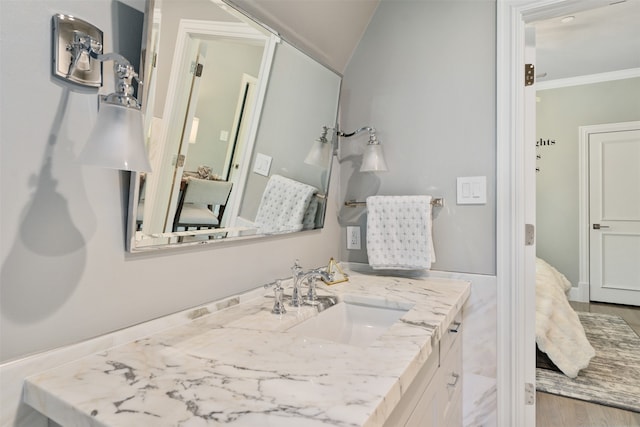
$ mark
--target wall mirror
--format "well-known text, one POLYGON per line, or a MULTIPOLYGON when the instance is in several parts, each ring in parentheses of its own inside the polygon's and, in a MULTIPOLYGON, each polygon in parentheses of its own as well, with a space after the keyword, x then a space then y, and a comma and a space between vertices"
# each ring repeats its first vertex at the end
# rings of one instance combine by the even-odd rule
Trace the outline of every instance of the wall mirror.
MULTIPOLYGON (((225 2, 218 0, 147 0, 140 74, 144 83, 138 91, 144 113, 147 145, 153 172, 132 174, 128 228, 128 248, 131 252, 251 238, 323 228, 331 164, 330 150, 323 160, 305 163, 306 157, 325 126, 336 128, 341 76, 282 39, 279 35, 225 2)), ((330 134, 328 147, 335 136, 330 134)))

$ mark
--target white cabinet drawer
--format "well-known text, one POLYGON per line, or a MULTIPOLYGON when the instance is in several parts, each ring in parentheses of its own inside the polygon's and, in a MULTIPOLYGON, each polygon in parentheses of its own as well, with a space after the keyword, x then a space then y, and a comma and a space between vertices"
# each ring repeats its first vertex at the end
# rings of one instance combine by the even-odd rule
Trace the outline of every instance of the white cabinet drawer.
POLYGON ((462 311, 460 311, 455 317, 451 323, 443 332, 442 334, 440 350, 441 357, 440 357, 442 365, 444 359, 446 359, 448 353, 458 337, 462 334, 463 327, 462 322, 462 311))

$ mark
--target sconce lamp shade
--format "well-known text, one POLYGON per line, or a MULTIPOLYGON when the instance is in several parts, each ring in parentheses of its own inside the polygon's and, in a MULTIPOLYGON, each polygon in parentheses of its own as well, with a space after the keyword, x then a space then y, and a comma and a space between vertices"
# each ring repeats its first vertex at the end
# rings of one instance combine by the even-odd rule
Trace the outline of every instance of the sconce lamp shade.
POLYGON ((305 164, 313 165, 321 167, 326 167, 329 163, 331 155, 331 145, 325 137, 320 137, 313 142, 312 147, 304 161, 305 164))
POLYGON ((80 156, 80 161, 85 164, 115 169, 143 172, 152 172, 145 146, 142 115, 139 109, 105 102, 101 102, 96 123, 80 156))
POLYGON ((369 143, 365 148, 361 165, 360 172, 376 172, 387 171, 388 169, 384 158, 382 146, 378 143, 374 144, 369 143))

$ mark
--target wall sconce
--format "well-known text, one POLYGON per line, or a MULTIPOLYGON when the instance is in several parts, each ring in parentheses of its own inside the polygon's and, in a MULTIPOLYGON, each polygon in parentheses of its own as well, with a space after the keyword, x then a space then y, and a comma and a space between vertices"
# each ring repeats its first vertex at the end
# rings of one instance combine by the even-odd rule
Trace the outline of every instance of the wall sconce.
MULTIPOLYGON (((388 170, 384 157, 382 147, 376 136, 376 130, 371 127, 363 127, 353 132, 347 133, 337 130, 336 135, 340 137, 348 138, 364 131, 369 131, 369 140, 364 153, 360 172, 380 172, 388 170)), ((313 144, 311 149, 304 162, 308 164, 327 165, 331 149, 331 144, 326 138, 329 128, 323 125, 323 130, 321 135, 313 144)), ((334 150, 334 154, 337 154, 337 145, 334 150)))
POLYGON ((327 126, 323 126, 322 134, 314 142, 311 149, 305 159, 304 163, 321 167, 327 167, 332 154, 332 145, 326 138, 329 129, 327 126))
POLYGON ((102 62, 114 61, 115 92, 105 96, 99 95, 99 110, 96 123, 80 156, 81 163, 103 167, 131 171, 152 172, 145 146, 142 116, 139 104, 133 94, 132 79, 138 80, 138 75, 128 60, 118 53, 102 54, 102 32, 90 23, 69 15, 57 14, 53 17, 53 73, 56 77, 83 87, 96 88, 102 86, 102 62))

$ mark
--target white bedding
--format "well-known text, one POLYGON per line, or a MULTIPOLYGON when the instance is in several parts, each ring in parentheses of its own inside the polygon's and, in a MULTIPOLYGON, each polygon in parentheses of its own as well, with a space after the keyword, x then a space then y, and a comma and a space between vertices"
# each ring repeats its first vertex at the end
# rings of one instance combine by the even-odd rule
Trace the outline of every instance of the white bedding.
POLYGON ((588 341, 577 314, 569 304, 566 293, 570 289, 571 284, 564 275, 542 259, 537 258, 536 263, 536 341, 539 349, 544 352, 564 374, 574 379, 580 370, 587 367, 590 361, 595 355, 595 351, 588 341))

